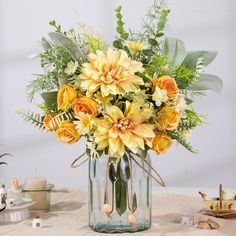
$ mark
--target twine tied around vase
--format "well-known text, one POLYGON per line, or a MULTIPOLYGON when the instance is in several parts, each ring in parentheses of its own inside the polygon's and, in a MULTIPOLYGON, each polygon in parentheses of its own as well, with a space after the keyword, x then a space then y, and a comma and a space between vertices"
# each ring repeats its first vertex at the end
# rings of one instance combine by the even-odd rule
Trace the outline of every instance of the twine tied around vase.
MULTIPOLYGON (((165 184, 159 173, 156 171, 154 167, 144 159, 138 154, 136 154, 128 150, 126 150, 127 153, 130 159, 132 160, 145 172, 155 181, 160 185, 163 187, 165 187, 165 184), (137 156, 150 168, 151 168, 151 172, 152 170, 156 176, 156 178, 154 175, 141 165, 139 163, 136 159, 132 156, 133 154, 137 156)), ((86 152, 84 152, 71 163, 71 168, 77 168, 81 166, 87 162, 90 158, 91 157, 88 157, 84 160, 78 164, 75 164, 82 158, 86 155, 86 152)))

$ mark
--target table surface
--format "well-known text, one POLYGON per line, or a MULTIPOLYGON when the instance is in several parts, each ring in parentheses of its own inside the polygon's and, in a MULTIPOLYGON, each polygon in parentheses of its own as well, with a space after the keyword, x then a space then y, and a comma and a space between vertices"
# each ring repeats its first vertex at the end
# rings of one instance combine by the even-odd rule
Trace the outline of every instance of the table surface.
MULTIPOLYGON (((199 211, 204 208, 203 202, 197 194, 198 190, 194 189, 165 188, 153 191, 152 226, 149 230, 136 233, 139 236, 143 235, 146 236, 150 235, 151 236, 173 236, 196 236, 216 236, 221 235, 232 236, 236 236, 236 221, 214 218, 202 215, 199 211), (197 228, 183 226, 178 223, 182 212, 188 210, 194 211, 195 220, 205 220, 208 218, 212 218, 221 225, 220 230, 201 230, 197 228)), ((88 226, 87 193, 63 189, 58 190, 52 193, 51 206, 51 211, 47 213, 40 213, 43 223, 43 227, 39 229, 33 229, 31 225, 32 218, 22 222, 16 223, 8 223, 0 224, 0 235, 15 236, 30 236, 34 235, 47 236, 63 236, 67 235, 72 236, 76 235, 77 236, 108 236, 112 234, 103 234, 92 231, 88 226)), ((218 192, 211 189, 200 189, 203 191, 210 193, 218 192)), ((132 235, 129 233, 125 233, 122 236, 132 235)))

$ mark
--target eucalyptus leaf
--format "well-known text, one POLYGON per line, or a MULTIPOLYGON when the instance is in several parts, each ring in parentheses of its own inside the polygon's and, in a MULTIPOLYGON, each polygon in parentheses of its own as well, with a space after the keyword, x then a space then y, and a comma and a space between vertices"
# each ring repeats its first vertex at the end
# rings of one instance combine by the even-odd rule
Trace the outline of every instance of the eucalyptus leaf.
POLYGON ((78 60, 84 59, 84 56, 80 48, 69 38, 63 34, 58 32, 51 32, 48 34, 51 39, 56 45, 60 45, 64 47, 71 55, 74 59, 80 61, 78 60))
POLYGON ((46 51, 51 48, 51 44, 43 37, 42 38, 41 43, 44 50, 46 51))
POLYGON ((169 61, 171 61, 172 65, 175 67, 181 65, 185 58, 187 53, 186 52, 184 44, 182 41, 174 38, 167 37, 164 42, 164 46, 163 48, 164 54, 169 61))
POLYGON ((188 52, 182 64, 184 64, 190 69, 196 69, 197 62, 199 58, 202 58, 203 60, 203 65, 206 66, 210 64, 215 58, 217 56, 217 52, 215 51, 190 51, 192 52, 188 52))
POLYGON ((59 92, 55 91, 50 91, 52 92, 45 92, 41 93, 41 96, 46 104, 49 106, 51 106, 57 103, 57 93, 59 92))
POLYGON ((189 89, 198 91, 205 90, 211 90, 217 92, 221 92, 223 86, 223 82, 218 76, 209 74, 201 74, 199 80, 193 83, 189 89))

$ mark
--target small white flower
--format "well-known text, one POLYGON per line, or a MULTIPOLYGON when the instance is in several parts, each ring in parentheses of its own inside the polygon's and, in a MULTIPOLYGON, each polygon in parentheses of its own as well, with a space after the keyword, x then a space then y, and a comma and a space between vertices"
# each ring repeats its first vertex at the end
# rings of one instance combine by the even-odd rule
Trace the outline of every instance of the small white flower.
POLYGON ((67 67, 64 72, 68 75, 73 75, 78 67, 78 61, 72 62, 74 61, 70 61, 69 63, 68 61, 67 67))
POLYGON ((155 91, 152 96, 152 100, 155 101, 156 106, 161 106, 162 103, 167 101, 168 99, 167 92, 168 91, 164 89, 160 89, 159 87, 156 87, 155 91))
POLYGON ((186 108, 187 106, 184 96, 180 95, 179 95, 176 101, 176 112, 181 113, 179 112, 183 112, 186 108))

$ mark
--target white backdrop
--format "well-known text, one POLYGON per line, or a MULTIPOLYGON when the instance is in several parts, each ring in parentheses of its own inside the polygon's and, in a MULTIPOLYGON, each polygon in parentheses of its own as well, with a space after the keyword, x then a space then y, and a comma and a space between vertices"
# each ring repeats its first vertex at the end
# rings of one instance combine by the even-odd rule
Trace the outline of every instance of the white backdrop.
MULTIPOLYGON (((39 50, 37 41, 50 30, 49 20, 55 19, 66 29, 72 26, 77 26, 78 16, 83 21, 93 26, 95 30, 100 31, 104 34, 104 38, 110 43, 115 33, 115 21, 113 9, 119 4, 123 5, 125 18, 127 27, 139 29, 141 20, 152 1, 122 0, 68 0, 64 1, 50 0, 33 1, 29 0, 14 1, 10 0, 0 0, 0 143, 5 145, 0 146, 1 152, 6 151, 12 153, 15 157, 7 158, 8 166, 0 166, 0 181, 8 183, 14 175, 22 181, 28 176, 43 176, 56 185, 82 189, 87 187, 87 165, 79 169, 71 169, 69 165, 75 157, 84 150, 84 140, 71 146, 59 143, 52 134, 47 134, 34 129, 29 123, 24 123, 20 117, 13 112, 15 108, 23 109, 29 107, 25 94, 26 83, 34 78, 30 73, 40 72, 38 61, 30 61, 26 58, 39 50)), ((214 187, 221 183, 229 187, 236 187, 236 172, 235 139, 236 123, 235 94, 236 82, 234 70, 236 65, 235 53, 236 30, 235 26, 236 12, 236 4, 234 0, 177 0, 168 2, 171 12, 169 23, 168 35, 182 39, 186 44, 188 50, 206 49, 211 50, 218 50, 218 56, 214 63, 207 68, 207 72, 218 74, 224 81, 224 88, 221 94, 210 93, 195 103, 196 109, 201 113, 208 113, 209 124, 195 130, 191 138, 193 145, 201 151, 199 155, 191 154, 179 146, 174 145, 168 153, 162 156, 157 156, 151 153, 154 165, 165 179, 168 186, 187 187, 210 186, 214 187)))

